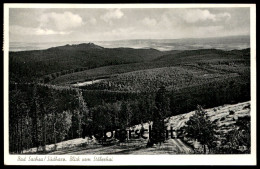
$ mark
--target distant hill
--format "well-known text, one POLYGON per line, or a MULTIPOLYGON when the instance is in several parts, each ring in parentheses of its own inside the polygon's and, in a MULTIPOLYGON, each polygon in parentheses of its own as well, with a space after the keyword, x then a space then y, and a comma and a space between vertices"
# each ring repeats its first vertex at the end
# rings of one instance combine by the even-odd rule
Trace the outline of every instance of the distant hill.
POLYGON ((96 45, 92 43, 86 43, 82 44, 74 45, 69 45, 54 47, 44 50, 23 51, 17 52, 9 52, 10 64, 10 76, 12 80, 17 81, 30 81, 39 77, 49 74, 66 70, 72 71, 79 68, 89 69, 104 66, 111 65, 115 65, 129 63, 134 63, 148 61, 152 60, 170 52, 163 52, 153 49, 143 49, 121 48, 106 48, 96 45))
POLYGON ((221 60, 238 59, 250 59, 250 50, 248 47, 247 49, 239 50, 226 51, 214 49, 207 49, 195 50, 183 51, 177 54, 171 54, 162 56, 155 59, 153 60, 156 61, 163 61, 179 63, 188 62, 202 61, 202 60, 206 61, 210 61, 212 59, 216 60, 217 59, 221 60))
POLYGON ((106 66, 126 64, 137 63, 144 63, 143 69, 155 67, 168 66, 173 64, 190 63, 197 61, 205 60, 208 61, 212 59, 245 59, 246 56, 249 60, 250 53, 250 49, 226 51, 214 49, 206 49, 183 51, 178 50, 166 51, 160 51, 152 48, 146 49, 120 48, 105 48, 92 43, 82 43, 84 44, 68 45, 54 47, 44 50, 23 51, 17 52, 9 52, 10 70, 10 78, 11 82, 31 82, 37 80, 46 78, 46 74, 48 76, 45 82, 47 82, 60 76, 95 68, 106 66))
POLYGON ((235 36, 204 38, 195 38, 173 39, 141 39, 127 40, 107 41, 103 41, 95 42, 95 43, 104 47, 111 48, 115 48, 119 46, 121 47, 142 48, 152 48, 163 51, 178 50, 191 50, 206 49, 210 49, 231 50, 238 49, 238 50, 251 47, 250 46, 250 36, 244 35, 242 36, 235 36))
MULTIPOLYGON (((105 48, 117 48, 121 47, 138 49, 143 48, 147 49, 151 48, 156 49, 161 51, 182 50, 188 50, 209 49, 213 49, 230 50, 239 49, 237 50, 248 48, 250 47, 250 35, 244 35, 242 36, 235 36, 204 38, 195 38, 173 39, 134 39, 126 40, 104 41, 92 41, 97 45, 101 46, 105 48)), ((9 42, 9 51, 17 51, 40 50, 47 49, 49 48, 59 46, 63 46, 67 44, 76 44, 87 43, 90 41, 66 41, 62 42, 9 42)))
POLYGON ((80 44, 76 44, 70 45, 68 44, 64 46, 52 47, 47 50, 76 50, 74 51, 79 50, 85 51, 83 50, 101 50, 105 48, 100 46, 93 44, 95 43, 84 43, 80 44))

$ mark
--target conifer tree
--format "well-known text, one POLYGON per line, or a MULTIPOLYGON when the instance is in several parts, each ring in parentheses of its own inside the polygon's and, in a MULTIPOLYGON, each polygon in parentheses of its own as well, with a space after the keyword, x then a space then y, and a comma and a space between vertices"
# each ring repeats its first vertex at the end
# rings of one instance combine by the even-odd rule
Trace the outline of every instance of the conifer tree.
POLYGON ((186 125, 182 128, 185 132, 187 137, 189 137, 197 140, 202 144, 204 149, 204 153, 206 153, 206 146, 208 146, 209 150, 215 146, 214 142, 216 141, 216 132, 217 126, 214 122, 210 121, 210 120, 206 113, 200 105, 198 105, 194 115, 190 117, 190 118, 186 123, 186 125))
POLYGON ((150 142, 149 144, 151 145, 155 143, 155 144, 163 142, 165 139, 165 130, 166 128, 164 120, 169 114, 169 100, 166 95, 166 90, 164 86, 161 86, 159 90, 157 91, 155 99, 155 104, 154 111, 152 117, 153 124, 152 127, 152 132, 151 140, 148 141, 150 142))

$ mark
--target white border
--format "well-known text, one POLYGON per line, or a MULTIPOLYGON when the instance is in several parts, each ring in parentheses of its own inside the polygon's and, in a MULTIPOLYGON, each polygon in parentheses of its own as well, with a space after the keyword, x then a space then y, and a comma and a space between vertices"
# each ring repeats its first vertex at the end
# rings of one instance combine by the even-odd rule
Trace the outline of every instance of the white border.
MULTIPOLYGON (((4 164, 7 165, 256 165, 256 5, 254 4, 18 4, 10 4, 6 3, 4 6, 4 68, 4 164), (18 156, 24 157, 26 155, 10 155, 9 152, 8 118, 9 120, 8 114, 9 106, 8 102, 9 98, 8 94, 9 88, 9 64, 8 60, 9 38, 9 8, 222 8, 225 7, 250 7, 250 34, 251 56, 251 129, 251 155, 224 155, 226 154, 218 155, 80 155, 77 157, 87 157, 92 159, 95 157, 112 157, 114 161, 103 161, 75 162, 71 161, 61 162, 58 161, 54 162, 49 162, 17 161, 18 156)), ((69 161, 70 155, 56 155, 59 157, 64 157, 69 161)), ((33 157, 37 156, 39 157, 56 156, 52 155, 30 155, 33 157)))

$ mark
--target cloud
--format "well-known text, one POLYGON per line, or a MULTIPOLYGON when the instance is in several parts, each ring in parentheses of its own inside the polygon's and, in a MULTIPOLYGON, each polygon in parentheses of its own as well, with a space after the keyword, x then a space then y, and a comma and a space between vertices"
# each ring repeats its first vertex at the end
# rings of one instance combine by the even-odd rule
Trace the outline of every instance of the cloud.
POLYGON ((38 28, 25 27, 16 25, 12 26, 11 25, 9 30, 11 34, 18 35, 56 35, 54 34, 59 35, 57 34, 62 35, 63 35, 71 33, 71 32, 56 31, 49 29, 43 29, 38 27, 38 28))
POLYGON ((115 19, 119 19, 123 17, 124 15, 124 13, 119 9, 109 9, 109 11, 105 13, 105 14, 100 17, 100 18, 106 22, 111 23, 112 23, 112 20, 115 19))
POLYGON ((218 14, 217 13, 216 18, 217 21, 223 20, 227 21, 231 19, 231 14, 226 12, 218 14))
POLYGON ((94 18, 92 18, 88 21, 92 24, 95 25, 97 22, 98 21, 94 18))
POLYGON ((207 26, 205 27, 196 27, 196 30, 199 32, 205 33, 206 32, 210 33, 213 32, 219 31, 223 29, 223 26, 207 26))
POLYGON ((152 18, 147 17, 143 19, 142 22, 144 24, 150 26, 154 26, 158 23, 157 22, 156 20, 152 18))
POLYGON ((35 32, 36 35, 51 35, 58 34, 63 35, 72 33, 70 31, 68 32, 59 31, 59 32, 48 29, 44 29, 38 28, 35 32))
POLYGON ((25 27, 16 25, 11 25, 9 29, 10 34, 23 35, 29 35, 36 31, 36 29, 32 28, 25 27))
POLYGON ((164 38, 181 38, 196 37, 221 36, 250 33, 250 8, 236 8, 232 9, 226 8, 188 8, 142 9, 129 9, 125 8, 119 9, 115 8, 91 9, 65 9, 48 9, 38 12, 39 9, 14 9, 10 10, 10 37, 16 40, 23 41, 29 41, 30 39, 48 41, 52 38, 53 41, 74 40, 101 40, 153 38, 163 39, 164 38))
POLYGON ((215 15, 210 13, 208 10, 193 9, 191 10, 186 10, 183 12, 182 12, 181 16, 186 22, 190 23, 194 23, 200 21, 204 21, 209 20, 214 21, 216 20, 216 16, 215 15))
POLYGON ((196 26, 191 28, 189 29, 191 30, 187 30, 186 35, 189 35, 190 37, 194 36, 192 37, 212 37, 217 36, 221 33, 223 36, 224 34, 225 33, 223 29, 225 28, 222 26, 196 26))
POLYGON ((120 36, 124 35, 123 34, 127 34, 134 31, 135 29, 132 27, 129 27, 125 28, 120 28, 114 29, 107 33, 116 34, 121 34, 120 36))
POLYGON ((61 13, 52 12, 50 13, 46 13, 41 15, 39 19, 40 23, 40 28, 45 30, 48 29, 59 32, 64 31, 70 31, 76 28, 81 26, 83 23, 82 18, 78 15, 71 12, 67 12, 61 13))
POLYGON ((227 12, 215 14, 211 13, 209 10, 193 9, 189 9, 181 12, 179 16, 186 22, 189 23, 193 23, 207 21, 215 22, 225 20, 227 20, 231 18, 231 15, 228 13, 227 12))

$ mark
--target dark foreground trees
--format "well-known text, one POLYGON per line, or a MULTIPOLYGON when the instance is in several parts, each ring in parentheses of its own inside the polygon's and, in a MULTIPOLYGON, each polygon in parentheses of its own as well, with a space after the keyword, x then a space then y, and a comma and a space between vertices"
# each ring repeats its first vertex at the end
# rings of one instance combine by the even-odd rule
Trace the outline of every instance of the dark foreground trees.
POLYGON ((222 127, 217 125, 218 121, 211 121, 204 110, 203 110, 201 106, 198 106, 196 111, 194 115, 190 117, 186 124, 182 129, 186 132, 186 137, 191 139, 196 140, 203 146, 203 153, 226 154, 246 154, 250 153, 251 149, 251 139, 250 120, 250 116, 239 117, 233 125, 229 127, 230 129, 229 131, 222 127))
POLYGON ((238 154, 245 153, 247 154, 251 152, 251 135, 250 122, 250 118, 249 116, 245 116, 243 117, 239 117, 237 121, 233 127, 233 129, 225 134, 224 135, 224 140, 222 140, 222 142, 221 146, 216 149, 216 153, 238 154))
MULTIPOLYGON (((153 131, 158 131, 161 135, 155 134, 153 138, 152 144, 162 142, 164 138, 165 123, 164 118, 194 110, 197 103, 202 104, 206 107, 213 107, 223 102, 216 103, 215 100, 208 100, 210 95, 213 99, 216 93, 220 96, 223 91, 229 91, 229 89, 217 90, 217 87, 205 86, 194 87, 171 92, 167 91, 163 87, 155 93, 136 93, 122 92, 100 91, 92 91, 60 87, 50 87, 38 84, 33 86, 23 85, 18 86, 14 85, 10 85, 9 100, 9 140, 11 153, 20 153, 25 149, 33 147, 39 147, 39 150, 45 149, 46 144, 54 144, 66 140, 82 137, 84 132, 87 138, 94 134, 93 130, 108 130, 125 129, 134 125, 153 121, 153 131)), ((190 119, 191 126, 195 126, 194 130, 203 127, 207 129, 199 134, 193 134, 202 143, 212 150, 216 143, 209 140, 215 135, 211 133, 211 122, 202 114, 203 110, 199 107, 197 116, 190 119), (203 124, 198 126, 197 120, 203 124)), ((250 136, 246 132, 239 129, 239 134, 234 133, 234 138, 242 133, 244 142, 249 142, 250 136)), ((248 100, 247 96, 242 98, 246 100, 239 100, 238 96, 235 101, 243 101, 248 100)), ((236 92, 241 96, 244 94, 236 90, 231 91, 236 92)), ((240 88, 244 93, 248 88, 240 88)), ((225 100, 218 98, 215 99, 225 102, 225 100)), ((193 127, 189 129, 193 132, 193 127)), ((240 146, 245 144, 239 143, 240 146)), ((236 140, 231 138, 230 140, 236 140)))
POLYGON ((23 153, 23 150, 35 147, 39 150, 46 152, 46 145, 51 144, 55 144, 64 140, 82 137, 81 136, 81 123, 87 123, 91 120, 88 109, 80 91, 73 89, 62 89, 56 88, 56 89, 45 86, 35 84, 34 86, 28 86, 24 88, 16 89, 9 92, 10 101, 9 104, 9 148, 11 153, 23 153))
POLYGON ((151 136, 147 144, 148 147, 153 145, 154 144, 160 143, 165 141, 165 132, 166 130, 165 121, 164 121, 166 117, 170 115, 169 110, 169 100, 167 96, 166 95, 166 90, 164 86, 161 86, 159 90, 157 91, 155 99, 155 105, 154 110, 152 114, 152 119, 153 123, 152 127, 151 136))
POLYGON ((217 145, 215 144, 216 138, 216 134, 217 125, 213 122, 210 121, 209 118, 206 113, 202 108, 201 106, 197 106, 197 110, 196 110, 194 115, 190 117, 190 118, 186 123, 186 125, 182 128, 185 132, 186 133, 186 137, 189 137, 194 139, 198 141, 203 145, 204 153, 206 153, 206 145, 208 148, 209 152, 217 145))

